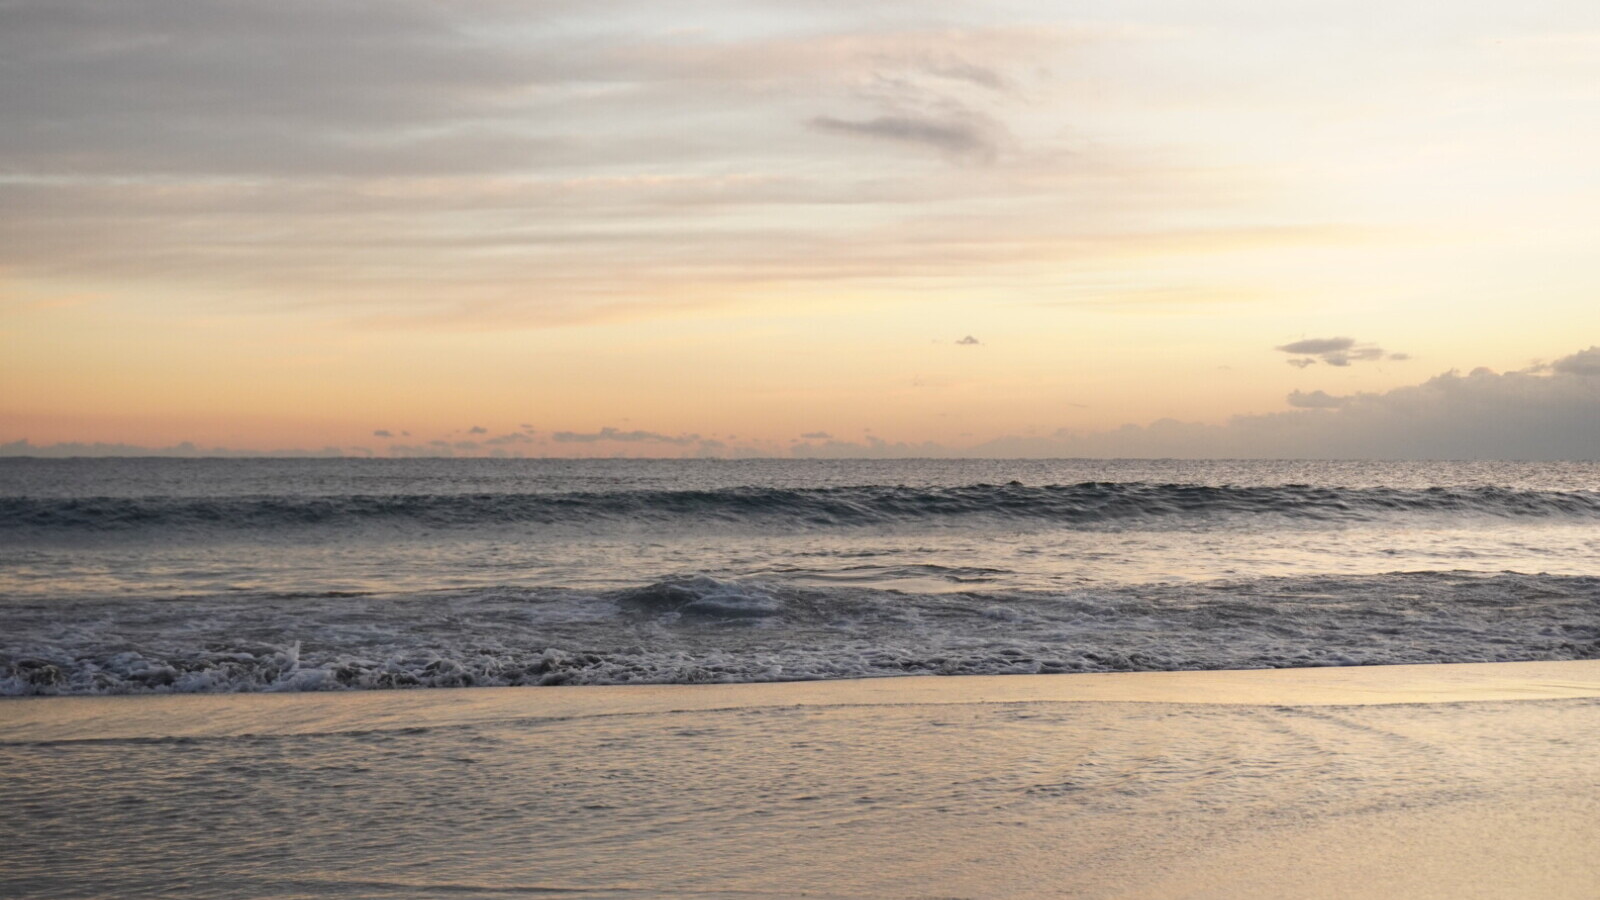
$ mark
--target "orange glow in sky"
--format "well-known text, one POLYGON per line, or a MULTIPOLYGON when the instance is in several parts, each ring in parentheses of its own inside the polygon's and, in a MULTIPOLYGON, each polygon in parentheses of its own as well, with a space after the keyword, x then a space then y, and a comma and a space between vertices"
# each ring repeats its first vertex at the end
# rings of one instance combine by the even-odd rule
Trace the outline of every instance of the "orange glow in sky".
POLYGON ((734 3, 695 6, 694 21, 654 4, 445 6, 402 0, 356 11, 342 3, 183 10, 137 2, 66 16, 62 4, 21 4, 0 18, 0 445, 104 444, 377 454, 690 455, 1289 452, 1265 437, 1120 443, 1106 435, 1164 420, 1247 433, 1237 417, 1322 422, 1416 387, 1443 404, 1536 391, 1555 422, 1573 414, 1565 378, 1589 379, 1580 351, 1600 340, 1600 218, 1600 118, 1576 113, 1600 102, 1600 9, 1570 4, 1133 4, 961 3, 895 7, 734 3), (1347 337, 1354 356, 1295 355, 1279 347, 1347 337))

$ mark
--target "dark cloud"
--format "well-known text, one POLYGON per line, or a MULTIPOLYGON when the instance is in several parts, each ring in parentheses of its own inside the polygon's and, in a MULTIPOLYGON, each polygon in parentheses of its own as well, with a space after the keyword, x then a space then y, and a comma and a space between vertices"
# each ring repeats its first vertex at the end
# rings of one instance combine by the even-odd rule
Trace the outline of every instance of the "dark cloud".
POLYGON ((803 433, 800 437, 807 440, 829 440, 833 437, 830 433, 822 431, 815 431, 811 432, 803 433))
POLYGON ((963 338, 955 342, 957 345, 972 346, 980 345, 980 341, 971 335, 968 335, 963 338))
POLYGON ((389 438, 394 436, 389 430, 383 429, 373 430, 372 435, 376 437, 389 438))
POLYGON ((945 119, 908 115, 883 115, 871 119, 861 120, 840 119, 829 116, 817 116, 810 120, 810 127, 824 132, 932 147, 954 158, 982 161, 994 160, 999 150, 998 126, 981 118, 967 116, 945 119))
POLYGON ((561 443, 590 443, 606 441, 629 442, 655 442, 676 445, 688 445, 700 441, 700 436, 694 434, 673 436, 642 430, 622 431, 613 427, 605 427, 596 432, 583 433, 567 431, 554 432, 550 437, 555 441, 561 443))
POLYGON ((532 438, 525 434, 518 432, 512 432, 489 439, 483 442, 487 446, 502 446, 514 444, 524 444, 532 442, 532 438))
POLYGON ((484 427, 474 425, 468 431, 468 433, 476 435, 488 433, 488 429, 484 427))
MULTIPOLYGON (((1383 359, 1387 356, 1382 348, 1372 344, 1359 344, 1355 339, 1346 337, 1306 339, 1275 347, 1278 351, 1293 354, 1302 358, 1287 361, 1290 365, 1301 368, 1314 364, 1318 359, 1330 366, 1345 367, 1356 361, 1374 361, 1383 359)), ((1390 359, 1402 360, 1410 358, 1405 354, 1387 354, 1390 359)))

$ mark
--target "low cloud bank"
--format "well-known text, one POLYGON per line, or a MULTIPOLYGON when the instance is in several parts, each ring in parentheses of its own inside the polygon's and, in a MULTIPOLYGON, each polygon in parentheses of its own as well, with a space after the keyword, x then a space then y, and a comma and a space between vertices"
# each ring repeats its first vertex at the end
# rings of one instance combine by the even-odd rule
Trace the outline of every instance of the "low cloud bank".
POLYGON ((641 430, 624 431, 608 426, 597 431, 584 433, 567 431, 556 431, 551 436, 553 441, 560 443, 635 442, 652 442, 675 445, 688 445, 701 441, 699 435, 693 434, 675 436, 641 430))
POLYGON ((343 448, 330 446, 319 449, 285 449, 268 451, 219 447, 203 447, 187 441, 164 447, 151 447, 121 443, 93 442, 64 442, 47 445, 35 445, 26 438, 0 444, 0 457, 37 457, 54 458, 87 457, 262 458, 318 458, 371 457, 373 452, 365 448, 343 448))
MULTIPOLYGON (((1242 416, 1214 425, 1166 420, 1092 433, 1057 432, 1046 436, 1007 436, 969 447, 890 441, 870 436, 860 442, 838 440, 821 431, 807 433, 789 452, 799 458, 980 457, 1414 459, 1600 460, 1600 349, 1598 345, 1548 363, 1501 374, 1482 367, 1464 375, 1452 370, 1417 384, 1380 392, 1332 395, 1321 390, 1293 392, 1286 397, 1288 411, 1242 416)), ((507 455, 506 444, 552 456, 571 446, 653 445, 678 449, 679 454, 731 457, 767 455, 767 451, 690 434, 674 435, 606 427, 594 432, 554 432, 548 445, 511 434, 482 441, 434 441, 421 445, 390 445, 390 456, 507 455)), ((336 457, 372 455, 365 448, 259 451, 206 448, 188 442, 160 448, 111 443, 64 443, 36 446, 25 439, 0 444, 0 456, 336 457)))
MULTIPOLYGON (((1064 430, 1046 436, 1006 436, 967 448, 887 442, 871 438, 864 442, 831 441, 797 446, 794 455, 827 457, 1174 458, 1438 459, 1600 460, 1600 347, 1592 347, 1548 364, 1500 374, 1481 367, 1465 375, 1451 371, 1417 384, 1388 391, 1337 396, 1321 390, 1292 392, 1286 398, 1290 411, 1240 416, 1218 425, 1163 420, 1101 432, 1075 433, 1064 430)), ((1345 339, 1329 339, 1316 346, 1301 346, 1287 352, 1344 353, 1355 345, 1345 339)))
POLYGON ((1321 391, 1291 393, 1286 400, 1295 409, 1269 414, 1237 416, 1223 425, 1209 425, 1163 420, 1144 426, 1129 425, 1109 432, 1055 435, 1047 438, 1002 438, 969 449, 970 456, 1023 456, 1242 458, 1440 459, 1600 460, 1600 347, 1593 347, 1544 366, 1500 374, 1481 367, 1464 376, 1452 370, 1419 384, 1382 392, 1334 396, 1321 391))

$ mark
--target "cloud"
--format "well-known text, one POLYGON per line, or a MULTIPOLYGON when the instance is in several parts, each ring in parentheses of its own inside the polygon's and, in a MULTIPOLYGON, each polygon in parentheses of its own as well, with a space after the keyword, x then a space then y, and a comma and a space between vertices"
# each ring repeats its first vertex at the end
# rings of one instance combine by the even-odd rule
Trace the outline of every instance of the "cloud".
POLYGON ((957 345, 970 346, 975 346, 980 345, 980 341, 971 335, 968 335, 963 338, 955 342, 957 345))
MULTIPOLYGON (((877 14, 785 11, 794 25, 778 33, 710 21, 749 19, 748 4, 731 4, 733 16, 706 9, 707 28, 684 29, 669 10, 577 4, 441 3, 424 0, 282 0, 261 6, 201 0, 178 7, 162 0, 12 0, 3 5, 0 53, 13 77, 0 80, 0 104, 11 126, 0 137, 0 155, 23 168, 77 173, 392 176, 521 171, 530 167, 712 154, 729 139, 744 145, 771 140, 772 128, 730 128, 722 115, 709 119, 722 140, 697 140, 692 132, 652 133, 663 111, 744 112, 799 98, 916 91, 972 92, 992 96, 1015 90, 1015 74, 1091 37, 1087 29, 994 25, 989 18, 929 26, 929 15, 913 13, 888 27, 877 14)), ((1099 39, 1124 39, 1108 29, 1099 39)))
POLYGON ((243 307, 352 328, 503 329, 679 315, 752 302, 776 282, 832 298, 836 283, 917 283, 1015 264, 1024 256, 1058 258, 1067 242, 1074 260, 1131 246, 1161 246, 1128 232, 1162 230, 1202 209, 1238 205, 1236 175, 1035 126, 1024 147, 1003 122, 1073 116, 1081 85, 1065 91, 1051 70, 1092 45, 1145 39, 1134 26, 998 22, 984 7, 892 10, 824 4, 772 14, 714 0, 690 29, 666 5, 338 0, 279 0, 268 5, 202 0, 176 6, 166 0, 12 0, 0 3, 0 72, 0 160, 0 266, 27 277, 162 293, 170 314, 228 315, 243 307), (886 145, 935 151, 961 163, 1007 156, 1008 168, 909 166, 886 145), (1015 199, 1003 223, 974 220, 972 203, 994 209, 1015 199))
POLYGON ((823 132, 931 147, 957 160, 991 161, 998 155, 1003 131, 997 124, 984 118, 970 115, 943 119, 911 115, 883 115, 865 120, 851 120, 822 116, 813 117, 809 123, 812 128, 823 132))
POLYGON ((1354 346, 1355 340, 1350 338, 1338 337, 1325 339, 1307 339, 1276 347, 1279 351, 1295 354, 1312 354, 1317 355, 1347 351, 1354 346))
POLYGON ((1592 346, 1587 349, 1558 360, 1550 366, 1556 373, 1586 377, 1600 376, 1600 346, 1592 346))
POLYGON ((153 447, 121 443, 93 442, 63 442, 46 445, 35 445, 26 438, 0 444, 0 457, 30 457, 53 458, 95 457, 262 458, 335 458, 349 456, 371 456, 370 452, 364 448, 325 447, 318 449, 304 449, 298 448, 271 450, 236 449, 223 447, 204 447, 188 441, 161 447, 153 447))
POLYGON ((469 434, 479 435, 488 433, 488 429, 484 427, 474 425, 468 431, 469 434))
MULTIPOLYGON (((1465 375, 1453 371, 1388 391, 1335 396, 1320 390, 1288 394, 1289 411, 1237 416, 1219 425, 1166 420, 1090 433, 1063 431, 1044 436, 1007 436, 970 446, 885 440, 872 435, 859 442, 834 440, 826 431, 806 432, 789 453, 801 458, 926 458, 977 457, 1415 459, 1600 459, 1600 346, 1593 346, 1542 366, 1502 374, 1480 367, 1465 375)), ((0 445, 0 456, 316 456, 367 455, 363 448, 288 449, 267 452, 200 447, 190 441, 163 447, 102 443, 33 444, 24 439, 0 445)), ((690 448, 693 454, 732 457, 771 455, 768 450, 688 434, 675 436, 640 430, 626 431, 609 427, 593 432, 555 432, 553 441, 570 444, 617 442, 690 448)), ((482 442, 437 440, 421 446, 394 444, 387 449, 390 456, 451 456, 463 454, 506 454, 506 446, 531 441, 515 432, 482 442)))
POLYGON ((1320 391, 1289 394, 1292 411, 1238 416, 1219 426, 1164 419, 1144 426, 1131 425, 1105 432, 1061 436, 1047 439, 1007 437, 965 450, 969 455, 1106 457, 1585 460, 1600 459, 1600 347, 1593 347, 1557 360, 1544 371, 1536 369, 1499 373, 1481 367, 1464 376, 1452 370, 1416 385, 1335 398, 1320 391))
POLYGON ((697 434, 673 436, 643 430, 621 431, 613 427, 603 427, 599 431, 584 433, 568 431, 559 431, 552 434, 551 439, 559 443, 590 443, 606 441, 627 442, 654 442, 675 445, 686 445, 695 443, 701 440, 697 434))
POLYGON ((1378 360, 1384 358, 1384 353, 1381 348, 1371 347, 1356 348, 1348 353, 1338 354, 1325 354, 1321 357, 1324 362, 1333 366, 1344 367, 1357 360, 1366 361, 1378 360))
POLYGON ((389 438, 394 436, 389 430, 383 429, 373 430, 372 435, 376 437, 389 438))
POLYGON ((1330 409, 1342 407, 1349 402, 1349 398, 1330 395, 1320 389, 1308 393, 1296 390, 1288 395, 1287 402, 1293 407, 1307 409, 1330 409))
POLYGON ((1418 384, 1339 397, 1320 390, 1288 394, 1289 411, 1237 416, 1221 424, 1184 422, 1168 418, 1143 425, 1129 424, 1106 431, 1081 433, 1064 430, 1045 436, 1010 435, 967 447, 885 441, 871 436, 861 443, 836 441, 796 445, 792 454, 804 457, 1131 458, 1431 459, 1600 460, 1600 347, 1592 347, 1540 367, 1500 374, 1481 367, 1465 375, 1449 371, 1418 384))
MULTIPOLYGON (((1287 361, 1291 365, 1301 369, 1314 364, 1318 359, 1330 366, 1347 367, 1354 361, 1372 361, 1384 359, 1386 354, 1382 348, 1372 344, 1358 344, 1355 339, 1346 337, 1306 339, 1275 347, 1276 350, 1302 357, 1287 361)), ((1410 359, 1408 354, 1387 354, 1389 359, 1400 360, 1410 359)))

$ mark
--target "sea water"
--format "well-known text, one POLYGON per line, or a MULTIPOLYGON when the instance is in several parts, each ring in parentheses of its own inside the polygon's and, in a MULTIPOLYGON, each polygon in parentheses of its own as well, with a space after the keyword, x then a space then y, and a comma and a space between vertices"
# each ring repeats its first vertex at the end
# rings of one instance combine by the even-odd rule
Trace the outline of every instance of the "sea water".
POLYGON ((1227 673, 1221 679, 1254 683, 1276 702, 1073 702, 1074 682, 1122 683, 1131 697, 1163 678, 1162 696, 1209 696, 1204 673, 1022 678, 873 680, 839 683, 186 696, 19 698, 0 703, 0 895, 9 898, 172 898, 176 900, 506 898, 788 900, 1333 897, 1593 897, 1600 873, 1593 850, 1600 838, 1593 736, 1600 727, 1592 664, 1501 673, 1504 687, 1548 698, 1547 684, 1589 689, 1589 698, 1364 705, 1429 696, 1415 666, 1310 694, 1284 688, 1283 672, 1227 673))
POLYGON ((995 460, 534 460, 0 459, 0 695, 287 691, 452 686, 780 681, 913 674, 990 674, 1600 658, 1600 463, 995 460))

